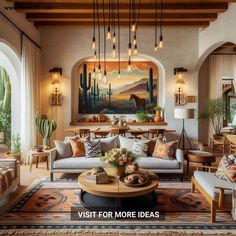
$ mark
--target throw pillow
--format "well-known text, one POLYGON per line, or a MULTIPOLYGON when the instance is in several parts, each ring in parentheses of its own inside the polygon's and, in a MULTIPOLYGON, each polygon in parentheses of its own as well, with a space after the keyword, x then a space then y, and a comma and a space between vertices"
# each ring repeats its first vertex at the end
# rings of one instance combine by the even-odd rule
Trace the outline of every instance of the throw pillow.
POLYGON ((158 141, 157 140, 154 151, 152 155, 154 157, 161 158, 159 159, 173 160, 174 158, 177 147, 177 141, 174 141, 166 143, 158 141))
POLYGON ((85 150, 86 158, 88 158, 101 157, 102 153, 101 151, 101 147, 100 140, 96 140, 98 141, 85 141, 85 150))
POLYGON ((148 143, 147 156, 151 157, 154 151, 157 140, 161 141, 160 140, 160 138, 157 138, 159 137, 149 139, 149 138, 143 135, 142 137, 141 135, 141 139, 143 140, 147 140, 149 141, 148 143))
POLYGON ((235 183, 236 181, 236 157, 232 154, 228 156, 224 156, 220 162, 217 170, 215 174, 218 178, 222 179, 235 183))
POLYGON ((147 140, 135 140, 133 147, 133 148, 132 152, 138 157, 146 157, 147 155, 148 145, 149 141, 147 140))
POLYGON ((127 149, 127 150, 132 152, 133 150, 134 143, 135 141, 134 139, 130 139, 122 136, 119 136, 120 149, 121 148, 123 148, 127 149))
POLYGON ((73 155, 71 146, 70 142, 67 142, 59 141, 56 140, 54 141, 57 152, 57 158, 60 159, 70 157, 73 155))
POLYGON ((114 136, 116 137, 112 137, 97 139, 93 140, 96 141, 100 140, 101 149, 102 153, 108 152, 109 151, 113 149, 113 148, 117 148, 118 146, 118 140, 119 142, 118 136, 114 136))
POLYGON ((71 144, 73 155, 73 157, 80 157, 85 156, 85 148, 84 141, 81 139, 73 140, 75 139, 69 139, 70 144, 71 144))

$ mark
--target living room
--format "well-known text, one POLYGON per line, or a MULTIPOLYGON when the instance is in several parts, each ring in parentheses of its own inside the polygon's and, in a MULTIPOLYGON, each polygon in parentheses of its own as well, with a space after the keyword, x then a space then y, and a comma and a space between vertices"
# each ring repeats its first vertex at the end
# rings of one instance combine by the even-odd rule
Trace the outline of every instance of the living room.
POLYGON ((85 234, 93 233, 121 235, 148 234, 213 234, 235 234, 235 168, 236 126, 235 105, 236 37, 234 24, 236 15, 236 2, 228 0, 207 1, 193 0, 111 0, 45 1, 3 0, 0 4, 0 192, 0 234, 85 234))

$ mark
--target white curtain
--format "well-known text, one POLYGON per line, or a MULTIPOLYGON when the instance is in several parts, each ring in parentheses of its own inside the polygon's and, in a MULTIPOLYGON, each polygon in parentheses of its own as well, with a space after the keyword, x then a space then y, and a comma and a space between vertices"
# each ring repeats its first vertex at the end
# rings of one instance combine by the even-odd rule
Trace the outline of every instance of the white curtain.
POLYGON ((35 46, 30 40, 23 36, 22 53, 22 69, 21 98, 21 133, 22 155, 24 163, 28 164, 28 154, 29 150, 33 148, 36 143, 36 127, 34 122, 36 110, 38 109, 39 93, 39 89, 40 69, 41 65, 40 64, 41 59, 40 58, 40 49, 35 46))

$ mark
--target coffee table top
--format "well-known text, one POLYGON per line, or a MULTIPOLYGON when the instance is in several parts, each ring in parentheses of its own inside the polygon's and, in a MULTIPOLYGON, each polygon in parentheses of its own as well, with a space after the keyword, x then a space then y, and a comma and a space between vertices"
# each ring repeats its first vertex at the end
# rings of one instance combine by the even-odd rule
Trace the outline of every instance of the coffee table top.
MULTIPOLYGON (((102 184, 97 184, 91 183, 86 180, 86 176, 88 171, 81 173, 78 179, 79 185, 81 189, 91 194, 93 194, 99 196, 109 197, 122 198, 139 196, 144 195, 151 192, 157 188, 159 183, 158 177, 157 179, 150 179, 148 183, 146 185, 139 187, 129 187, 127 186, 116 177, 112 177, 112 181, 110 183, 102 184)), ((151 174, 153 174, 153 172, 149 171, 151 174)))

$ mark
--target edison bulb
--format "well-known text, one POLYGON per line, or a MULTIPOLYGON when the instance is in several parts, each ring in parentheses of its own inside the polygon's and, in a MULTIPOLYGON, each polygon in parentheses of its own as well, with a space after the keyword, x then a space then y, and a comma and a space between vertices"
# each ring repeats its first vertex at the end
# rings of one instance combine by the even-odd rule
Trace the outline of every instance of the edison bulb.
POLYGON ((134 23, 133 22, 131 29, 132 32, 135 32, 136 28, 136 24, 134 23))
POLYGON ((94 55, 94 59, 97 59, 97 52, 95 50, 94 55))
POLYGON ((113 46, 112 53, 112 57, 115 58, 116 56, 116 48, 114 44, 113 46))
POLYGON ((154 51, 157 51, 158 49, 157 43, 155 43, 154 51))
POLYGON ((128 45, 128 56, 130 57, 132 54, 132 47, 130 42, 128 45))
POLYGON ((95 50, 96 46, 95 39, 95 37, 93 37, 92 44, 92 50, 95 50))
POLYGON ((118 73, 117 77, 120 78, 121 74, 120 76, 120 71, 118 71, 118 73))
POLYGON ((108 26, 107 39, 108 40, 112 39, 111 38, 110 26, 108 26))
POLYGON ((137 39, 135 34, 133 40, 133 45, 136 45, 137 43, 137 39))
POLYGON ((138 50, 137 45, 134 46, 134 50, 133 54, 136 55, 138 54, 138 50))
POLYGON ((112 43, 115 44, 116 42, 116 36, 114 32, 113 34, 112 43))
POLYGON ((105 84, 109 83, 108 82, 107 75, 106 71, 104 72, 103 81, 101 81, 105 84))
POLYGON ((160 49, 163 48, 163 41, 160 41, 159 44, 159 46, 158 46, 160 49))

